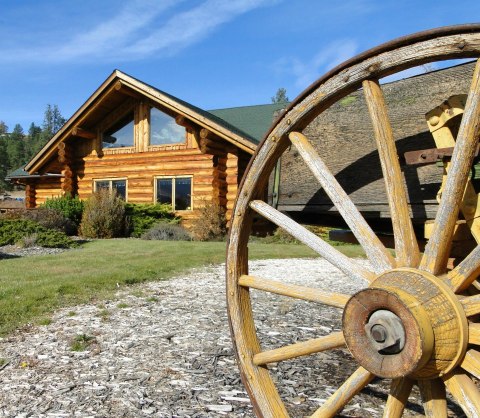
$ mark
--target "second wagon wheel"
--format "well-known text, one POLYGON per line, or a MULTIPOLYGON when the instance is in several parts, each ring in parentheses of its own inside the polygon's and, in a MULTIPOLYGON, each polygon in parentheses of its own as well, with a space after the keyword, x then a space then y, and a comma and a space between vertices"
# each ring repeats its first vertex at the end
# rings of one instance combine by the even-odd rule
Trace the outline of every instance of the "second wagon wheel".
POLYGON ((227 252, 227 295, 229 319, 242 379, 258 417, 288 417, 287 409, 272 376, 271 366, 299 357, 344 347, 358 366, 325 400, 319 400, 319 408, 310 412, 313 417, 333 417, 375 378, 385 379, 390 384, 384 411, 384 417, 401 417, 414 384, 419 386, 426 417, 446 417, 448 395, 471 417, 480 417, 480 393, 477 379, 480 379, 480 295, 470 296, 465 292, 480 274, 480 245, 467 255, 451 270, 447 266, 454 228, 459 216, 459 208, 470 173, 480 134, 480 24, 437 29, 402 38, 366 52, 337 67, 301 94, 276 123, 258 149, 245 175, 234 210, 227 252), (422 254, 419 249, 409 213, 406 189, 379 79, 406 69, 432 62, 459 58, 473 58, 477 60, 447 177, 434 222, 433 232, 422 254), (311 121, 335 103, 358 89, 363 89, 375 135, 389 204, 395 243, 395 258, 382 244, 307 137, 301 133, 311 121), (305 182, 316 181, 323 188, 365 251, 369 267, 340 253, 333 247, 261 199, 273 167, 288 147, 295 148, 313 176, 305 182), (311 248, 353 280, 363 279, 366 287, 353 295, 275 281, 273 277, 254 277, 249 275, 248 242, 254 214, 258 214, 274 223, 311 248), (309 340, 262 351, 254 319, 251 296, 251 289, 337 308, 342 330, 309 340))

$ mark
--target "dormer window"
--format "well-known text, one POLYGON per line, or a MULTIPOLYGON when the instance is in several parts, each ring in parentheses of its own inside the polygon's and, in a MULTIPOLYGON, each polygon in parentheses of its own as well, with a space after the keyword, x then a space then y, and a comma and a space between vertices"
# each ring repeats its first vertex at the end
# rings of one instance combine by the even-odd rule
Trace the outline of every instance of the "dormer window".
POLYGON ((156 108, 151 108, 150 119, 150 145, 165 145, 185 142, 186 138, 186 131, 184 127, 180 126, 176 123, 174 118, 156 108))
POLYGON ((133 112, 127 115, 103 133, 102 144, 103 148, 113 148, 134 147, 134 117, 133 112))

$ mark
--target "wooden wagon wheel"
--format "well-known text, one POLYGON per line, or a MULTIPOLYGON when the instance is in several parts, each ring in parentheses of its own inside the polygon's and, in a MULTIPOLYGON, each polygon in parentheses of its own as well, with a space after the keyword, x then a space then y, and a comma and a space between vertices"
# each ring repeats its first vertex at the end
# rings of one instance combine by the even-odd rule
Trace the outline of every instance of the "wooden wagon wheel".
POLYGON ((230 325, 242 378, 258 416, 279 418, 289 415, 268 370, 268 364, 346 346, 358 364, 358 369, 313 413, 312 417, 330 417, 336 414, 375 377, 392 379, 384 417, 401 417, 413 384, 419 385, 426 416, 447 417, 446 390, 450 393, 469 417, 480 417, 480 392, 472 377, 480 379, 480 325, 475 315, 480 314, 480 295, 467 296, 464 292, 480 274, 480 245, 452 270, 447 272, 447 264, 453 232, 480 133, 480 24, 437 29, 405 37, 366 52, 332 70, 299 96, 274 126, 259 147, 248 168, 239 192, 232 220, 227 253, 227 296, 230 325), (477 62, 447 179, 436 217, 433 232, 422 255, 419 250, 407 207, 407 197, 379 79, 402 70, 431 62, 459 58, 476 58, 477 62), (359 88, 363 88, 374 129, 389 202, 395 240, 395 259, 385 248, 305 136, 300 132, 318 115, 333 104, 359 88), (321 186, 328 195, 366 252, 371 268, 366 268, 345 256, 294 221, 259 199, 274 165, 285 150, 291 145, 295 147, 321 186), (248 242, 254 212, 283 228, 349 276, 365 280, 367 287, 353 296, 293 285, 248 275, 248 242), (251 288, 336 307, 343 309, 342 331, 308 341, 262 352, 254 324, 250 294, 251 288))

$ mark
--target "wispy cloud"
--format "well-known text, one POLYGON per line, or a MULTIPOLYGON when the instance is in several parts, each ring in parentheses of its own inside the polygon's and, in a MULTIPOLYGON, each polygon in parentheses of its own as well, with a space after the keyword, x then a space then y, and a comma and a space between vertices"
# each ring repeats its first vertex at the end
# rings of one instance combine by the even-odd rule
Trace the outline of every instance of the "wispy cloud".
POLYGON ((123 7, 117 14, 85 32, 76 34, 72 38, 47 45, 38 46, 32 45, 28 49, 20 48, 0 51, 1 55, 14 62, 45 62, 54 63, 69 62, 76 59, 109 61, 114 60, 125 61, 146 58, 156 53, 172 54, 204 39, 221 25, 234 19, 238 16, 260 7, 274 4, 283 0, 204 0, 193 8, 176 11, 184 4, 184 0, 133 0, 123 7))
POLYGON ((292 75, 295 79, 294 83, 296 87, 301 89, 305 88, 330 69, 355 55, 358 51, 358 45, 356 41, 349 39, 333 41, 322 49, 312 57, 306 60, 301 60, 296 57, 284 58, 276 63, 276 71, 278 71, 292 75))

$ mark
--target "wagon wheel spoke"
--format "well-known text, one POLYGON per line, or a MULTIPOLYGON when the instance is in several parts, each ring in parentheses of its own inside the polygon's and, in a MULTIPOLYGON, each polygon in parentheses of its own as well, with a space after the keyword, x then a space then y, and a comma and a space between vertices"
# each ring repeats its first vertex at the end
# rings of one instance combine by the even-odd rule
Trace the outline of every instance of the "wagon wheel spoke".
POLYGON ((461 203, 478 142, 480 133, 480 60, 478 60, 474 73, 462 120, 460 126, 451 162, 444 189, 437 213, 431 237, 428 242, 419 267, 424 270, 436 275, 444 272, 446 268, 451 242, 461 203))
POLYGON ((464 360, 461 365, 462 368, 474 376, 478 379, 480 379, 480 352, 472 349, 468 350, 465 356, 464 360))
POLYGON ((407 402, 413 386, 413 380, 406 378, 401 378, 399 379, 394 379, 391 384, 390 389, 390 393, 388 397, 386 405, 383 416, 386 418, 394 418, 401 417, 403 413, 405 406, 407 402))
POLYGON ((372 281, 374 277, 372 273, 341 253, 316 235, 264 202, 259 200, 250 202, 250 207, 270 221, 284 229, 294 237, 308 246, 319 254, 350 277, 363 280, 372 281))
POLYGON ((254 355, 253 361, 255 365, 265 365, 270 363, 277 362, 317 353, 345 346, 345 340, 342 332, 335 332, 329 335, 306 341, 262 352, 254 355))
POLYGON ((392 130, 388 116, 387 110, 382 91, 378 81, 365 80, 363 84, 363 88, 374 130, 389 204, 393 228, 395 244, 397 267, 417 267, 420 258, 418 245, 409 213, 407 199, 407 194, 399 162, 392 130))
POLYGON ((480 324, 476 323, 470 323, 469 326, 469 343, 471 344, 480 345, 480 324))
POLYGON ((480 410, 480 393, 475 383, 465 374, 461 372, 456 372, 444 376, 443 379, 448 390, 459 404, 467 416, 472 418, 477 417, 480 410))
POLYGON ((468 288, 472 283, 476 279, 480 273, 480 245, 478 245, 461 263, 448 273, 448 277, 451 283, 452 288, 456 292, 460 292, 468 288))
POLYGON ((440 379, 434 379, 430 380, 420 380, 418 383, 421 393, 424 410, 427 418, 447 418, 447 407, 445 385, 440 379))
POLYGON ((304 286, 300 286, 291 284, 286 284, 279 281, 271 280, 248 275, 242 275, 239 280, 239 285, 281 295, 293 298, 316 302, 330 306, 342 308, 344 307, 350 296, 343 294, 325 291, 304 286))
POLYGON ((395 261, 391 255, 372 230, 358 210, 350 198, 337 181, 326 165, 316 152, 308 139, 302 134, 298 132, 293 132, 288 135, 292 143, 297 149, 304 160, 345 221, 352 231, 366 253, 374 269, 378 273, 391 269, 395 266, 395 261))
POLYGON ((310 417, 315 418, 333 417, 338 412, 345 407, 348 402, 366 386, 368 385, 375 376, 371 373, 362 367, 359 367, 328 400, 310 417))
POLYGON ((470 317, 480 313, 480 294, 477 295, 468 297, 467 297, 460 300, 460 302, 463 306, 463 308, 467 317, 470 317))

